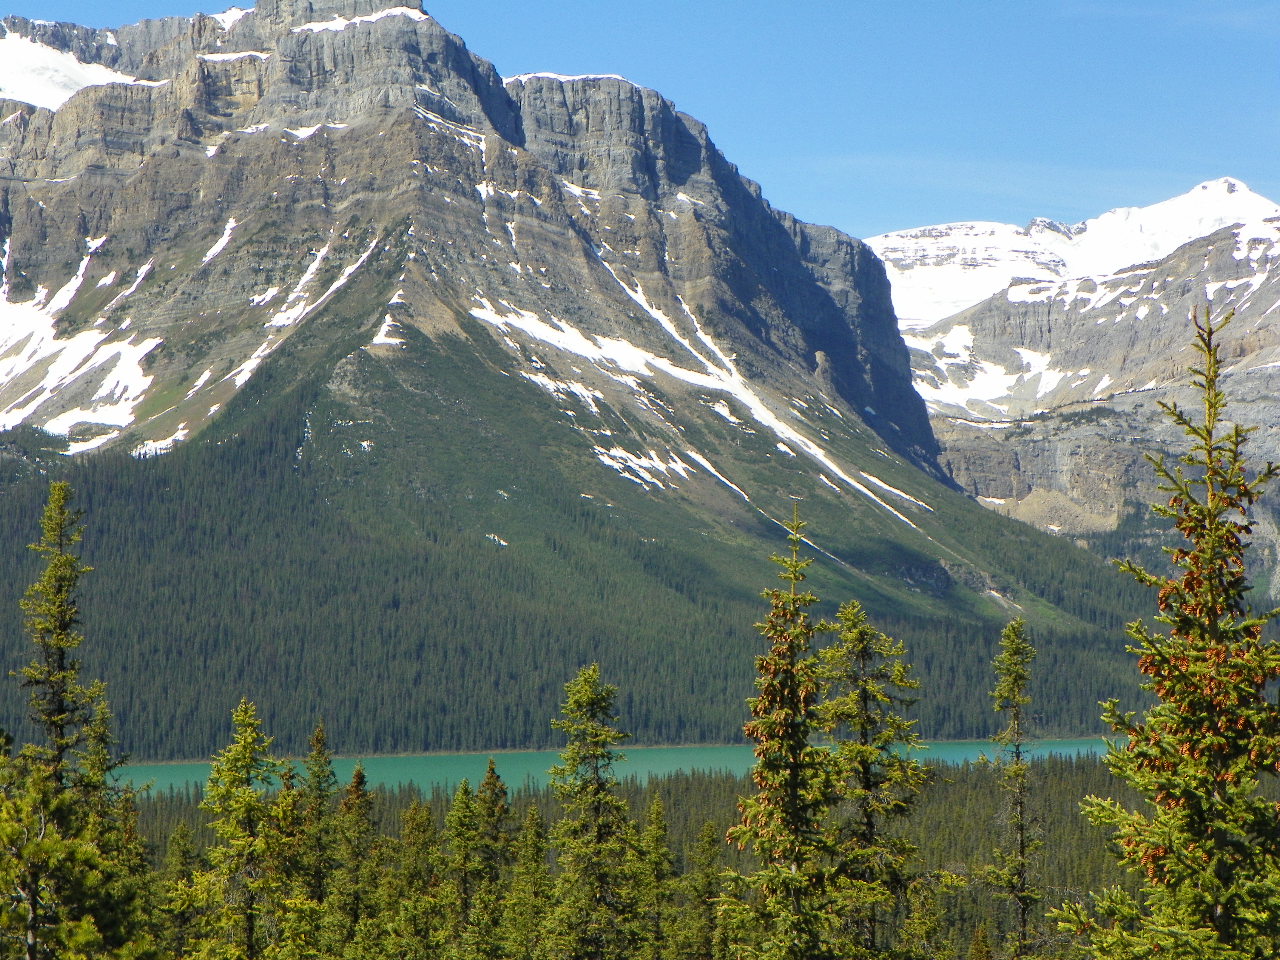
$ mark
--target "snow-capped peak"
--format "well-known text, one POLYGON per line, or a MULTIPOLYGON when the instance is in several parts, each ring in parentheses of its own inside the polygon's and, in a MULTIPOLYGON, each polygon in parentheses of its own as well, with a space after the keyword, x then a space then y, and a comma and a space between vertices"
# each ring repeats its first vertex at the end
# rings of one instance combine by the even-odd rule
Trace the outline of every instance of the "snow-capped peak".
POLYGON ((1109 274, 1131 264, 1163 258, 1185 243, 1232 224, 1280 215, 1280 205, 1253 192, 1241 181, 1226 177, 1199 184, 1185 194, 1145 207, 1116 208, 1081 224, 1068 258, 1072 276, 1109 274))
POLYGON ((229 30, 241 19, 247 15, 254 12, 254 7, 245 8, 241 8, 237 6, 233 6, 227 10, 220 13, 210 15, 212 19, 218 22, 224 31, 229 30))
POLYGON ((1117 208, 1079 224, 1069 225, 1036 217, 1025 227, 993 222, 967 222, 944 224, 888 233, 866 240, 886 264, 892 285, 895 308, 904 328, 917 328, 944 319, 1007 287, 1014 278, 1055 279, 1110 275, 1132 264, 1163 258, 1183 244, 1229 225, 1280 215, 1280 205, 1251 191, 1244 183, 1229 177, 1201 183, 1187 193, 1146 207, 1117 208))

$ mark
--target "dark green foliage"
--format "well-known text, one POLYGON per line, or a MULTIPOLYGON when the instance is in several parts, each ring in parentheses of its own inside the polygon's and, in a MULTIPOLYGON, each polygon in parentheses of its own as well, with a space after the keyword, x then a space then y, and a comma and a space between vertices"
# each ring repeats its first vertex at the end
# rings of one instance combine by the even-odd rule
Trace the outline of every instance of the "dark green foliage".
MULTIPOLYGON (((358 404, 296 367, 272 373, 309 349, 300 330, 201 435, 162 457, 139 460, 112 451, 47 464, 53 475, 71 477, 93 519, 83 558, 101 571, 85 584, 86 631, 112 639, 110 649, 86 649, 85 670, 110 682, 123 748, 139 759, 199 758, 221 747, 225 717, 243 695, 255 702, 286 753, 302 755, 320 703, 335 741, 360 754, 554 746, 545 721, 557 708, 563 678, 581 663, 599 660, 607 674, 630 678, 621 695, 631 729, 646 743, 739 742, 741 703, 750 693, 757 546, 778 544, 777 527, 746 505, 698 511, 676 498, 644 492, 592 461, 585 469, 578 436, 528 414, 550 401, 534 386, 513 405, 501 356, 485 354, 486 332, 472 344, 446 338, 424 345, 420 369, 391 371, 356 352, 348 365, 369 402, 358 404), (362 449, 366 426, 377 445, 362 449)), ((947 696, 925 698, 917 708, 922 733, 935 738, 989 735, 986 665, 1000 612, 949 574, 923 540, 890 515, 862 526, 849 521, 849 502, 814 495, 808 507, 824 531, 822 544, 839 562, 821 558, 809 580, 823 597, 856 595, 883 630, 909 640, 921 679, 947 696)), ((1106 642, 1107 632, 1138 611, 1134 587, 1069 544, 1022 528, 940 488, 925 524, 938 552, 985 571, 995 588, 1025 604, 1042 646, 1046 676, 1071 669, 1073 685, 1042 683, 1034 693, 1058 733, 1098 730, 1095 702, 1113 693, 1122 658, 1106 642)), ((46 483, 18 475, 0 491, 0 554, 17 557, 46 483)), ((0 652, 15 666, 16 609, 1 601, 0 652)), ((0 725, 28 738, 20 696, 0 700, 0 725)), ((883 479, 912 490, 922 481, 886 461, 883 479)), ((867 449, 850 440, 840 454, 860 463, 867 449)), ((360 345, 344 341, 326 371, 360 345)))
POLYGON ((49 485, 49 498, 40 520, 42 537, 29 548, 45 558, 44 572, 28 589, 21 603, 27 635, 38 651, 35 660, 19 671, 22 687, 27 690, 32 722, 42 735, 41 743, 28 745, 23 755, 44 764, 58 789, 66 786, 73 770, 71 755, 85 746, 96 703, 105 695, 103 689, 86 686, 80 680, 80 661, 74 654, 82 642, 79 602, 81 576, 91 571, 74 550, 82 539, 82 511, 70 509, 71 487, 66 481, 55 481, 49 485))
POLYGON ((54 481, 41 517, 42 538, 31 547, 45 560, 44 570, 22 599, 28 638, 36 649, 35 659, 18 673, 28 693, 32 725, 40 738, 12 752, 9 737, 0 735, 0 942, 16 956, 31 960, 145 956, 149 951, 147 865, 138 835, 134 792, 118 788, 110 776, 117 765, 111 715, 103 683, 83 684, 75 651, 81 645, 79 598, 81 577, 90 570, 73 550, 81 540, 80 513, 70 508, 71 490, 66 482, 54 481))
POLYGON ((547 842, 545 821, 537 807, 530 805, 514 847, 514 862, 502 910, 499 933, 503 954, 513 960, 535 960, 540 957, 541 933, 546 905, 550 902, 551 881, 547 861, 547 842))
POLYGON ((905 659, 905 646, 870 626, 860 604, 853 600, 840 606, 835 642, 819 653, 818 672, 822 685, 821 726, 834 745, 834 771, 840 782, 841 806, 832 825, 838 886, 837 910, 842 920, 841 940, 849 949, 870 956, 886 950, 896 938, 890 918, 903 916, 914 891, 920 907, 926 906, 924 880, 917 878, 916 847, 901 835, 901 826, 915 809, 927 775, 915 752, 921 745, 913 720, 906 719, 919 685, 905 659))
POLYGON ((1038 819, 1029 807, 1030 789, 1030 766, 1024 753, 1029 740, 1026 709, 1032 701, 1027 692, 1031 677, 1030 665, 1035 656, 1035 649, 1026 635, 1025 621, 1016 618, 1007 625, 1001 636, 1000 652, 993 662, 996 684, 992 693, 995 709, 1007 717, 1006 726, 993 739, 1001 749, 994 762, 1006 806, 1003 812, 1005 835, 995 850, 994 865, 984 873, 984 880, 993 886, 997 895, 1010 903, 1013 911, 1008 957, 1018 960, 1031 955, 1035 938, 1033 934, 1033 912, 1044 896, 1033 875, 1036 856, 1042 845, 1038 830, 1038 819))
POLYGON ((373 805, 362 766, 357 764, 332 820, 331 842, 335 866, 329 874, 327 894, 318 902, 323 906, 323 941, 331 955, 341 955, 345 947, 354 940, 361 923, 377 914, 376 893, 379 861, 378 854, 379 837, 372 816, 373 805))
POLYGON ((318 723, 312 734, 309 752, 304 762, 304 774, 299 787, 299 837, 298 868, 304 897, 321 904, 327 897, 330 876, 340 861, 339 853, 335 848, 335 833, 333 823, 338 786, 332 767, 332 756, 328 748, 327 735, 323 723, 318 723))
POLYGON ((1095 895, 1092 910, 1071 903, 1058 914, 1064 923, 1088 936, 1092 949, 1109 957, 1261 958, 1280 954, 1280 810, 1271 796, 1280 766, 1280 712, 1274 697, 1280 674, 1280 647, 1263 637, 1263 627, 1278 611, 1255 614, 1249 605, 1245 558, 1253 504, 1280 470, 1270 463, 1251 476, 1242 453, 1248 431, 1223 425, 1222 362, 1215 337, 1222 325, 1194 318, 1201 366, 1193 371, 1202 409, 1196 416, 1171 403, 1163 408, 1190 440, 1190 448, 1176 467, 1152 458, 1168 502, 1155 508, 1185 539, 1171 554, 1173 576, 1154 574, 1131 562, 1121 566, 1158 593, 1158 620, 1168 633, 1155 633, 1140 621, 1130 625, 1131 649, 1157 703, 1140 718, 1109 703, 1104 716, 1120 736, 1106 758, 1111 771, 1143 796, 1144 806, 1133 811, 1112 800, 1089 797, 1084 810, 1095 824, 1111 828, 1120 863, 1142 881, 1137 893, 1113 888, 1095 895))
POLYGON ((681 906, 676 912, 675 921, 668 934, 671 946, 669 955, 680 960, 720 960, 728 955, 726 936, 720 924, 717 906, 722 887, 721 874, 722 870, 723 830, 711 821, 707 821, 695 840, 686 837, 685 873, 677 878, 677 899, 681 906))
POLYGON ((552 901, 543 930, 544 944, 549 955, 567 960, 619 960, 633 956, 643 939, 639 923, 633 851, 636 845, 636 832, 612 766, 621 756, 616 747, 627 735, 618 729, 615 711, 616 686, 602 683, 598 663, 583 668, 566 686, 561 716, 552 725, 566 734, 567 742, 559 763, 551 769, 552 788, 564 811, 551 830, 551 844, 556 853, 557 872, 553 878, 552 901))
POLYGON ((632 866, 635 879, 637 920, 641 945, 636 957, 645 960, 659 960, 669 954, 669 934, 674 918, 675 873, 668 841, 668 830, 661 795, 655 794, 649 806, 644 825, 632 854, 634 859, 632 866))
POLYGON ((270 795, 286 766, 270 754, 271 739, 262 732, 262 725, 253 704, 243 700, 233 714, 234 740, 215 757, 202 806, 211 816, 211 827, 218 841, 208 850, 208 868, 195 874, 183 899, 199 911, 199 947, 196 955, 211 960, 256 960, 279 939, 279 918, 289 893, 288 878, 278 868, 277 856, 286 837, 276 814, 287 808, 270 795))
POLYGON ((816 627, 806 609, 816 602, 814 594, 798 590, 812 561, 798 556, 804 527, 797 510, 789 525, 791 556, 774 556, 787 587, 769 589, 763 594, 771 606, 765 620, 757 625, 769 648, 756 658, 758 695, 748 701, 752 717, 743 728, 755 745, 756 762, 750 775, 756 790, 740 800, 741 821, 728 831, 727 840, 754 853, 759 867, 746 874, 730 874, 721 912, 736 955, 770 960, 814 960, 831 955, 835 927, 830 861, 834 851, 824 821, 839 798, 831 754, 813 742, 821 726, 818 710, 819 681, 811 647, 816 627))

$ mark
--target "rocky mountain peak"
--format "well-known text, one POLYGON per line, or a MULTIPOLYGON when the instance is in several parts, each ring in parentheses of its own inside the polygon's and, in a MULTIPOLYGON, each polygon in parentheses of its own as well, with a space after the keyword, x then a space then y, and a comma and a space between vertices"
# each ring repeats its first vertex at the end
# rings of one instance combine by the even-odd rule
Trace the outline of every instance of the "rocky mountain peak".
MULTIPOLYGON (((572 382, 594 399, 587 414, 644 401, 641 432, 663 435, 628 453, 641 460, 684 443, 663 406, 721 404, 731 423, 755 423, 793 452, 799 444, 784 397, 808 396, 875 430, 888 446, 930 468, 933 446, 922 404, 914 394, 882 267, 864 243, 776 212, 717 150, 705 127, 656 92, 611 76, 525 75, 507 81, 416 5, 384 7, 376 0, 277 0, 248 11, 141 23, 114 32, 113 76, 85 81, 56 105, 16 104, 0 130, 0 226, 8 307, 20 319, 0 341, 0 424, 30 423, 71 435, 76 451, 123 442, 150 453, 195 435, 256 377, 267 359, 311 339, 305 331, 332 321, 329 336, 354 337, 379 356, 398 356, 405 332, 475 336, 477 320, 511 355, 512 368, 559 389, 572 382), (348 295, 346 311, 323 320, 348 295)), ((90 50, 48 37, 39 55, 77 58, 90 50)))
POLYGON ((902 230, 867 239, 887 265, 898 315, 913 330, 942 320, 976 304, 1008 286, 1013 279, 1067 279, 1108 276, 1128 266, 1160 260, 1185 243, 1235 223, 1248 222, 1280 213, 1280 205, 1255 193, 1239 180, 1221 178, 1202 183, 1176 197, 1149 206, 1116 208, 1072 226, 1037 217, 1024 228, 993 222, 963 222, 902 230))
POLYGON ((1035 217, 1025 226, 1025 231, 1029 235, 1039 232, 1058 234, 1069 238, 1078 234, 1084 229, 1083 224, 1069 225, 1059 221, 1043 217, 1035 217))

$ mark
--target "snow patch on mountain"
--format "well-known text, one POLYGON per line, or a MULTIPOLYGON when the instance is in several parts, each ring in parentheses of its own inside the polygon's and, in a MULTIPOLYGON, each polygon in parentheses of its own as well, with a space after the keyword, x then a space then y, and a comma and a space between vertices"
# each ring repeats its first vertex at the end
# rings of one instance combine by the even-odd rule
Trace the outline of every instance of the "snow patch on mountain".
POLYGON ((367 15, 349 18, 336 16, 327 21, 313 21, 291 28, 293 33, 311 32, 342 31, 349 27, 372 23, 390 17, 405 17, 418 22, 431 21, 430 17, 419 9, 401 6, 389 8, 367 15))
POLYGON ((543 78, 565 82, 607 80, 614 80, 629 84, 633 86, 639 86, 623 76, 615 74, 598 74, 566 75, 549 72, 532 72, 503 78, 504 85, 514 83, 524 84, 532 79, 543 78))
MULTIPOLYGON (((753 420, 793 448, 801 449, 808 457, 839 478, 849 488, 865 496, 904 523, 918 530, 917 525, 848 471, 842 468, 826 450, 779 417, 741 374, 725 353, 714 343, 684 302, 680 303, 697 339, 706 346, 714 361, 693 345, 693 341, 681 332, 671 317, 648 300, 640 283, 627 284, 611 265, 602 262, 628 296, 658 323, 671 339, 700 363, 702 370, 690 369, 620 338, 589 336, 554 315, 544 321, 537 313, 520 309, 500 300, 498 309, 489 299, 478 294, 470 314, 504 332, 515 329, 544 343, 595 363, 606 374, 611 366, 632 375, 653 376, 662 373, 705 390, 727 394, 740 402, 753 420)), ((922 506, 926 505, 887 485, 877 484, 922 506)))
POLYGON ((111 69, 100 64, 82 62, 72 54, 32 40, 9 30, 0 39, 0 96, 56 111, 73 95, 86 87, 118 83, 157 86, 169 81, 146 81, 111 69))
POLYGON ((206 264, 220 253, 228 244, 235 228, 238 224, 235 218, 229 218, 226 223, 222 234, 218 240, 214 243, 204 255, 201 263, 206 264))
MULTIPOLYGON (((894 305, 904 331, 918 329, 954 315, 1015 282, 1109 277, 1132 265, 1162 258, 1188 242, 1235 223, 1255 223, 1280 215, 1280 205, 1255 193, 1239 180, 1224 178, 1202 183, 1183 195, 1146 207, 1119 208, 1072 226, 1037 218, 1025 227, 989 222, 960 222, 899 231, 868 238, 867 242, 884 261, 892 284, 894 305)), ((1073 297, 1091 295, 1083 283, 1072 292, 1073 297)))
POLYGON ((37 300, 17 303, 8 300, 8 288, 0 286, 0 384, 7 388, 0 393, 0 429, 10 429, 25 421, 54 433, 65 434, 81 423, 124 427, 134 423, 133 411, 153 381, 142 369, 142 359, 162 341, 158 338, 112 340, 110 332, 98 329, 85 330, 69 338, 58 339, 53 312, 37 300), (61 392, 93 387, 96 380, 98 385, 86 402, 71 410, 42 419, 38 409, 61 392))
POLYGON ((230 30, 232 26, 245 16, 254 12, 254 8, 241 8, 234 6, 221 13, 211 15, 211 18, 218 22, 224 31, 230 30))

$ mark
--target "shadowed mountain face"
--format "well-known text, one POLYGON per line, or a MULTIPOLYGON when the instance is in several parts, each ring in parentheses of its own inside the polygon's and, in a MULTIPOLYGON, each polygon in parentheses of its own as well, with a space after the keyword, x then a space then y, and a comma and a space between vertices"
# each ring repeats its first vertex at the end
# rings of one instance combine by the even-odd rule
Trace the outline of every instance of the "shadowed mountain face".
MULTIPOLYGON (((988 653, 1003 618, 1020 611, 1044 626, 1046 664, 1089 664, 1054 728, 1079 731, 1091 721, 1118 644, 1099 632, 1130 613, 1088 558, 977 507, 947 483, 893 310, 884 265, 863 242, 778 212, 717 150, 704 127, 656 93, 615 77, 502 77, 420 9, 354 2, 261 3, 254 12, 149 22, 107 32, 7 18, 0 64, 0 428, 38 427, 63 438, 100 532, 101 623, 122 645, 100 660, 134 748, 149 756, 207 752, 241 692, 270 703, 282 689, 308 691, 303 703, 274 709, 286 742, 300 744, 319 704, 343 705, 329 729, 357 750, 541 744, 564 678, 593 658, 636 683, 634 729, 649 740, 727 740, 736 736, 750 682, 757 600, 793 496, 804 498, 819 589, 830 602, 856 595, 891 624, 912 628, 918 663, 944 694, 922 710, 935 735, 985 730, 988 653), (444 700, 405 713, 425 684, 444 700), (192 556, 233 563, 232 569, 189 570, 192 556), (198 695, 216 702, 208 717, 189 708, 198 695)), ((0 447, 6 478, 29 461, 60 470, 27 433, 0 447)), ((11 517, 4 542, 17 551, 31 534, 11 517)))

